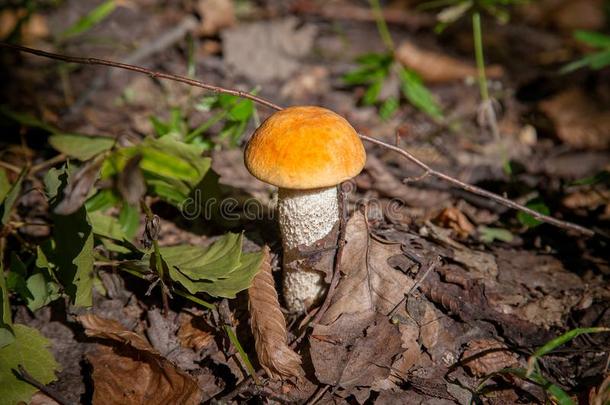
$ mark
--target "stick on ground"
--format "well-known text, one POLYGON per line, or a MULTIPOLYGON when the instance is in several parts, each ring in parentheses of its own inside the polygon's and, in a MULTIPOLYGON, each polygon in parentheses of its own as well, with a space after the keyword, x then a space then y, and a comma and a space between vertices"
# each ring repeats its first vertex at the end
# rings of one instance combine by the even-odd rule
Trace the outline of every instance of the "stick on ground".
MULTIPOLYGON (((175 81, 209 90, 218 93, 223 93, 245 98, 278 111, 284 109, 278 105, 265 99, 246 92, 208 84, 188 77, 155 71, 143 67, 96 58, 90 58, 76 57, 53 53, 17 45, 0 42, 0 48, 4 48, 28 53, 40 56, 72 63, 108 66, 138 72, 157 78, 175 81)), ((586 236, 594 236, 594 231, 576 224, 545 215, 508 199, 488 191, 461 181, 453 177, 433 169, 402 148, 390 144, 365 135, 360 134, 360 138, 398 153, 424 170, 428 174, 465 190, 471 193, 482 196, 513 209, 524 212, 541 221, 566 230, 575 231, 586 236)))

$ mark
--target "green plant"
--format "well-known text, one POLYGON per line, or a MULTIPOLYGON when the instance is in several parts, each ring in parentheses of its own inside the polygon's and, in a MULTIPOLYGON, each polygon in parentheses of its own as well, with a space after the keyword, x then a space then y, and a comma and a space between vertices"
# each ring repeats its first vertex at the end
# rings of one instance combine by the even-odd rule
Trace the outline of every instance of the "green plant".
POLYGON ((598 32, 586 31, 575 31, 573 35, 575 39, 595 49, 595 51, 581 58, 566 65, 561 69, 561 73, 566 73, 574 71, 584 67, 587 67, 594 70, 598 70, 610 65, 610 36, 598 32))
MULTIPOLYGON (((215 308, 210 301, 216 297, 233 298, 240 291, 247 289, 261 266, 262 253, 242 253, 242 233, 226 233, 206 248, 186 244, 164 247, 158 243, 159 221, 145 201, 152 199, 164 201, 181 210, 186 202, 194 201, 196 210, 202 202, 191 198, 198 192, 203 200, 220 197, 217 176, 211 169, 211 159, 202 155, 208 149, 201 128, 194 136, 179 110, 172 111, 169 122, 155 121, 155 134, 135 144, 123 146, 111 138, 66 133, 31 116, 0 108, 0 117, 6 122, 47 134, 49 145, 57 154, 48 161, 60 166, 48 169, 42 179, 43 188, 38 190, 49 207, 49 220, 36 223, 49 228, 48 236, 34 242, 20 244, 3 263, 9 263, 7 271, 0 269, 0 370, 10 370, 3 355, 25 343, 24 327, 12 323, 9 299, 19 301, 34 311, 60 298, 65 298, 74 306, 91 306, 99 268, 111 266, 141 279, 152 287, 159 286, 165 305, 169 296, 179 295, 207 308, 215 308), (145 230, 141 248, 133 244, 143 216, 145 220, 145 230)), ((0 217, 4 226, 0 242, 0 255, 10 235, 17 237, 19 229, 27 224, 27 219, 16 217, 15 209, 20 197, 33 190, 25 188, 26 178, 41 178, 35 166, 28 165, 22 170, 7 164, 0 168, 0 217)), ((216 97, 210 105, 217 110, 230 142, 237 142, 253 113, 252 103, 240 103, 237 99, 216 97)), ((50 381, 49 376, 41 374, 40 381, 50 381)), ((26 367, 30 357, 24 356, 26 367)), ((30 391, 23 390, 22 399, 30 391)), ((46 356, 45 347, 39 351, 46 356)))
POLYGON ((385 120, 389 118, 397 111, 400 101, 395 86, 397 86, 402 95, 414 106, 434 119, 439 120, 443 117, 442 111, 438 104, 417 73, 402 66, 394 59, 394 43, 382 14, 378 0, 370 0, 371 7, 375 16, 378 32, 387 50, 386 52, 365 54, 356 59, 357 67, 343 76, 344 83, 351 86, 358 85, 366 86, 366 90, 362 98, 362 104, 369 106, 376 105, 379 109, 380 117, 385 120), (386 91, 389 87, 390 91, 386 91))
POLYGON ((478 387, 475 392, 479 395, 485 392, 485 384, 492 378, 498 375, 510 375, 525 380, 527 380, 543 388, 553 402, 562 405, 574 405, 576 404, 569 394, 565 392, 562 388, 548 380, 542 373, 538 365, 539 362, 542 357, 551 353, 556 349, 583 334, 604 333, 610 332, 610 328, 606 327, 591 327, 589 328, 578 328, 571 330, 548 342, 539 348, 529 357, 527 368, 506 368, 485 377, 478 387))

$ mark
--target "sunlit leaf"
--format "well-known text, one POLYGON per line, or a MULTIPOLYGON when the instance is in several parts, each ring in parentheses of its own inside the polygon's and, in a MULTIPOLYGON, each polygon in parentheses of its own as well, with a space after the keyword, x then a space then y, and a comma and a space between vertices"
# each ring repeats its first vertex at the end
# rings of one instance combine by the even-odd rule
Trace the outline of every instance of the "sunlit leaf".
POLYGON ((20 365, 36 380, 45 385, 57 379, 55 373, 60 368, 49 349, 51 343, 37 330, 21 324, 14 324, 15 340, 10 344, 0 348, 0 396, 2 404, 11 405, 16 405, 21 402, 29 403, 31 397, 39 389, 19 378, 15 373, 20 365))
POLYGON ((9 192, 11 187, 11 185, 8 179, 8 177, 4 168, 0 168, 0 202, 3 202, 5 198, 9 192))
POLYGON ((573 34, 574 38, 589 45, 593 47, 600 48, 610 48, 610 35, 606 35, 599 32, 591 31, 580 30, 576 30, 573 34))
POLYGON ((49 137, 49 142, 52 147, 62 153, 80 160, 85 161, 90 159, 98 154, 111 149, 116 142, 116 139, 105 137, 99 137, 71 134, 54 134, 49 137))

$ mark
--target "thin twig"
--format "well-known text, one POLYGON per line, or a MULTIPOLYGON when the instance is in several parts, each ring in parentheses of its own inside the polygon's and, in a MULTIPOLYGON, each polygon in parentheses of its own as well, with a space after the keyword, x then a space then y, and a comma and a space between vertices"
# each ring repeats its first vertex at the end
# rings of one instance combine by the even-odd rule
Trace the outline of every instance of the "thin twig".
POLYGON ((67 159, 66 155, 62 153, 51 158, 36 165, 32 166, 32 167, 29 172, 30 175, 34 174, 38 172, 63 161, 67 159))
POLYGON ((63 396, 53 389, 44 385, 28 373, 20 363, 17 368, 18 373, 20 378, 26 382, 32 385, 49 397, 58 403, 62 405, 66 405, 71 404, 63 396))
MULTIPOLYGON (((109 66, 142 73, 155 78, 167 79, 202 88, 215 92, 228 94, 248 99, 278 111, 283 108, 267 100, 247 92, 215 86, 196 80, 187 77, 155 71, 138 66, 120 63, 102 59, 75 57, 52 53, 36 49, 0 42, 0 47, 24 52, 40 56, 72 63, 109 66)), ((539 220, 566 230, 572 230, 584 235, 593 236, 595 232, 582 226, 567 221, 563 221, 540 213, 508 199, 480 188, 461 181, 455 178, 433 169, 405 150, 390 144, 365 135, 359 134, 360 138, 366 141, 382 146, 399 154, 411 161, 426 171, 432 176, 457 186, 471 193, 485 197, 510 208, 527 213, 539 220)))
POLYGON ((224 93, 251 100, 260 104, 279 111, 281 107, 271 102, 244 91, 223 88, 218 86, 211 85, 200 81, 183 76, 155 71, 139 66, 111 61, 103 59, 77 57, 53 53, 22 46, 0 42, 0 47, 16 50, 40 56, 72 63, 91 65, 100 65, 123 69, 145 74, 155 78, 171 80, 212 91, 218 93, 224 93))
POLYGON ((388 315, 389 318, 392 318, 408 298, 419 286, 426 278, 430 272, 436 268, 440 262, 440 256, 436 256, 431 262, 426 265, 427 268, 424 270, 423 274, 412 286, 404 295, 400 302, 395 305, 395 306, 388 315))
POLYGON ((424 170, 430 175, 447 182, 455 185, 471 193, 485 197, 506 206, 526 213, 539 220, 567 230, 572 230, 588 236, 593 236, 595 232, 584 227, 570 222, 557 219, 540 213, 534 210, 476 186, 463 182, 455 178, 433 169, 406 150, 368 136, 360 134, 360 138, 366 141, 382 146, 395 152, 406 158, 424 170))

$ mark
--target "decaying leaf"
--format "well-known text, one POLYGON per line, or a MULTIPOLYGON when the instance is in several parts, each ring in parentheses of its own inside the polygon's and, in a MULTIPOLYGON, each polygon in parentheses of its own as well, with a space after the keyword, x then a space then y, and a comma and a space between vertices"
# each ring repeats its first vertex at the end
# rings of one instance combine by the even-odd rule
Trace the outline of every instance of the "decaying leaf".
POLYGON ((318 380, 323 383, 348 389, 356 387, 369 387, 375 383, 385 379, 390 375, 392 360, 401 350, 401 335, 396 325, 392 324, 387 317, 369 310, 361 313, 344 314, 329 325, 316 324, 310 338, 311 347, 310 352, 318 380))
POLYGON ((364 215, 358 211, 351 218, 346 225, 346 244, 343 251, 342 267, 339 269, 344 276, 338 285, 329 307, 320 323, 327 325, 331 323, 342 314, 376 311, 387 315, 403 298, 413 284, 413 280, 406 275, 390 266, 388 258, 402 253, 399 243, 383 243, 369 235, 369 230, 364 215))
POLYGON ((136 155, 129 159, 123 170, 119 172, 117 182, 117 189, 125 201, 134 206, 138 204, 140 200, 144 195, 146 191, 146 186, 143 174, 139 166, 140 162, 142 159, 142 155, 136 155))
POLYGON ((99 175, 101 166, 103 162, 103 158, 99 157, 94 160, 85 164, 73 175, 68 177, 68 182, 63 191, 63 196, 61 201, 54 207, 54 213, 60 215, 69 215, 75 213, 84 203, 99 175))
POLYGON ((291 378, 299 378, 304 375, 301 365, 301 357, 289 347, 287 341, 287 331, 284 316, 281 310, 271 269, 269 247, 264 247, 263 252, 263 259, 260 270, 253 280, 252 285, 248 290, 252 332, 255 338, 256 350, 260 364, 270 377, 282 379, 291 378))
POLYGON ((557 135, 562 141, 571 146, 578 148, 603 149, 610 147, 610 110, 596 104, 594 100, 581 89, 575 87, 559 93, 553 97, 540 103, 540 108, 555 124, 557 135))
POLYGON ((454 207, 449 207, 444 209, 439 213, 435 219, 435 221, 444 227, 454 230, 460 238, 465 238, 474 233, 475 229, 471 222, 468 219, 460 210, 454 207))
POLYGON ((462 356, 462 362, 472 374, 478 377, 487 376, 504 368, 513 367, 519 363, 517 355, 509 351, 503 343, 493 339, 486 338, 482 339, 472 340, 468 345, 462 356))
POLYGON ((206 326, 202 319, 186 313, 181 313, 181 324, 177 334, 178 339, 183 347, 187 347, 197 351, 201 350, 209 345, 214 340, 214 335, 209 331, 204 329, 206 326))
POLYGON ((97 352, 87 357, 93 366, 93 381, 94 385, 93 404, 166 404, 173 403, 198 405, 201 399, 201 393, 194 379, 184 372, 178 369, 161 355, 141 336, 124 328, 118 321, 101 318, 92 314, 87 314, 79 317, 79 321, 84 325, 87 336, 111 340, 111 345, 100 345, 97 352))
MULTIPOLYGON (((408 68, 413 70, 419 74, 425 82, 434 83, 439 83, 458 80, 462 80, 468 77, 477 77, 477 72, 476 67, 464 62, 446 55, 431 51, 422 49, 408 41, 404 41, 398 48, 396 52, 396 57, 398 61, 408 68)), ((501 66, 496 65, 486 66, 486 73, 489 78, 500 78, 503 74, 503 70, 501 66)))

